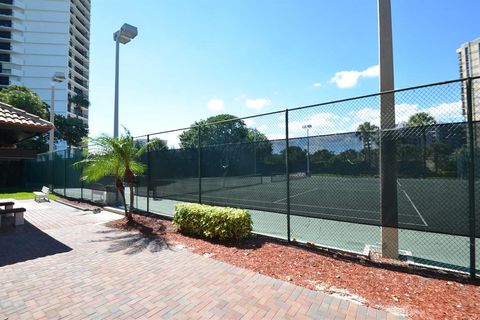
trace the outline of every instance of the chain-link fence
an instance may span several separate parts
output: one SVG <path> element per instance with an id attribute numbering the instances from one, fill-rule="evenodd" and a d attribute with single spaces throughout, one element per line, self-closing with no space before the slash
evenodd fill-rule
<path id="1" fill-rule="evenodd" d="M 394 248 L 401 258 L 410 262 L 474 274 L 479 272 L 480 203 L 480 127 L 480 79 L 476 78 L 433 84 L 242 118 L 226 118 L 212 123 L 201 121 L 187 128 L 134 138 L 137 147 L 156 141 L 140 159 L 147 169 L 143 176 L 137 176 L 135 208 L 148 212 L 172 215 L 174 206 L 177 202 L 193 202 L 250 209 L 255 232 L 285 239 L 316 243 L 321 246 L 365 254 L 375 251 L 385 253 L 387 247 Z M 31 186 L 53 185 L 53 190 L 62 195 L 94 201 L 104 201 L 113 185 L 113 177 L 85 186 L 80 180 L 81 171 L 71 166 L 82 157 L 79 153 L 66 150 L 52 154 L 42 155 L 25 166 Z"/>

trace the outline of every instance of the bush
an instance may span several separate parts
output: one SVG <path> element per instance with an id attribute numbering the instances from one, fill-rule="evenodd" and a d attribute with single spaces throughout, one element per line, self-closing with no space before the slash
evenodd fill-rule
<path id="1" fill-rule="evenodd" d="M 201 236 L 207 238 L 223 240 L 237 240 L 250 237 L 252 229 L 252 221 L 250 215 L 247 210 L 212 206 L 197 204 L 176 204 L 173 222 L 179 229 L 180 231 Z"/>

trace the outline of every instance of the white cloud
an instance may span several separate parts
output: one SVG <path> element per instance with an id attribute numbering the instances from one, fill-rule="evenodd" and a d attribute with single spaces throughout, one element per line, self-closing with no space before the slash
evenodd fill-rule
<path id="1" fill-rule="evenodd" d="M 369 122 L 378 126 L 380 125 L 380 113 L 378 109 L 370 108 L 367 107 L 362 109 L 358 111 L 348 113 L 351 118 L 353 123 L 352 124 L 350 128 L 351 131 L 355 131 L 358 127 L 358 125 L 365 122 Z"/>
<path id="2" fill-rule="evenodd" d="M 208 103 L 208 109 L 212 110 L 213 111 L 220 111 L 224 109 L 224 101 L 220 99 L 211 99 Z"/>
<path id="3" fill-rule="evenodd" d="M 285 139 L 285 134 L 283 133 L 267 133 L 266 135 L 269 140 L 276 140 Z"/>
<path id="4" fill-rule="evenodd" d="M 261 98 L 253 99 L 248 98 L 245 100 L 245 104 L 247 108 L 254 109 L 258 111 L 262 109 L 262 108 L 271 104 L 271 101 L 265 98 Z"/>
<path id="5" fill-rule="evenodd" d="M 354 71 L 356 70 L 348 71 L 342 71 L 335 73 L 334 77 L 329 82 L 334 83 L 340 88 L 351 88 L 357 85 L 360 78 L 365 78 L 378 77 L 380 69 L 378 64 L 374 66 L 370 67 L 365 70 L 361 71 Z"/>
<path id="6" fill-rule="evenodd" d="M 397 124 L 406 123 L 412 115 L 422 112 L 425 112 L 434 117 L 437 122 L 441 123 L 461 121 L 464 121 L 462 114 L 462 104 L 460 100 L 452 103 L 444 103 L 427 108 L 421 108 L 419 105 L 415 104 L 404 103 L 395 105 L 395 121 Z M 380 109 L 367 107 L 358 111 L 347 113 L 351 118 L 351 130 L 354 131 L 360 123 L 369 122 L 378 126 L 380 125 Z"/>
<path id="7" fill-rule="evenodd" d="M 318 83 L 314 83 L 312 86 L 315 88 L 320 88 L 322 86 L 321 83 L 317 82 Z"/>
<path id="8" fill-rule="evenodd" d="M 255 126 L 255 122 L 252 118 L 248 118 L 243 120 L 248 127 L 253 127 Z"/>
<path id="9" fill-rule="evenodd" d="M 152 136 L 152 138 L 157 138 L 166 141 L 169 148 L 178 148 L 179 146 L 180 141 L 179 136 L 183 131 L 174 131 L 172 132 L 164 133 L 156 136 Z"/>
<path id="10" fill-rule="evenodd" d="M 444 120 L 448 119 L 448 121 L 455 121 L 459 122 L 461 121 L 465 121 L 462 112 L 462 101 L 461 100 L 451 103 L 443 103 L 439 105 L 428 108 L 426 111 L 431 115 L 439 122 L 447 122 Z"/>
<path id="11" fill-rule="evenodd" d="M 348 119 L 344 118 L 339 115 L 332 113 L 324 112 L 320 112 L 304 118 L 305 119 L 290 121 L 289 124 L 289 133 L 290 137 L 304 136 L 306 131 L 303 126 L 307 125 L 311 125 L 310 134 L 321 134 L 338 133 L 345 124 Z M 280 121 L 279 127 L 283 129 L 285 128 L 285 123 Z"/>

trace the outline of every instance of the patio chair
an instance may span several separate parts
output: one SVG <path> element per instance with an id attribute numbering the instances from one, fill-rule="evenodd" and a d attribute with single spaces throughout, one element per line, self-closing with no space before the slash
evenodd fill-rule
<path id="1" fill-rule="evenodd" d="M 24 208 L 10 208 L 6 209 L 0 209 L 0 228 L 1 226 L 1 216 L 4 215 L 14 214 L 15 216 L 15 226 L 22 225 L 24 224 L 24 212 L 27 210 Z"/>
<path id="2" fill-rule="evenodd" d="M 49 188 L 44 186 L 43 186 L 41 190 L 42 191 L 36 191 L 32 192 L 35 194 L 35 201 L 40 202 L 41 200 L 50 202 L 49 197 Z"/>

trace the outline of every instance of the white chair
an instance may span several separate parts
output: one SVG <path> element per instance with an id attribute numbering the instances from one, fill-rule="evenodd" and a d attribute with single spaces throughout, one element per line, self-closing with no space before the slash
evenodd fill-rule
<path id="1" fill-rule="evenodd" d="M 50 201 L 49 198 L 49 188 L 44 186 L 43 186 L 41 190 L 42 191 L 36 191 L 32 192 L 35 194 L 35 201 L 40 202 L 41 200 L 44 201 Z"/>

